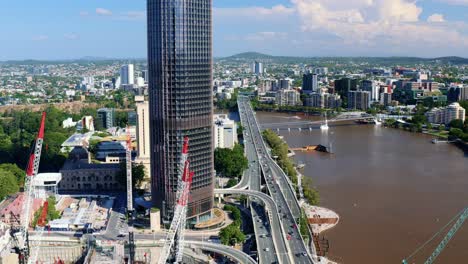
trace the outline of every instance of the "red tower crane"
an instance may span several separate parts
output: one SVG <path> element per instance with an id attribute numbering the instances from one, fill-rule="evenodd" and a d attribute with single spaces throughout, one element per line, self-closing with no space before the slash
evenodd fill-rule
<path id="1" fill-rule="evenodd" d="M 32 152 L 29 158 L 28 167 L 27 165 L 24 187 L 24 197 L 21 215 L 21 224 L 19 230 L 13 235 L 16 242 L 16 248 L 19 255 L 19 263 L 24 264 L 28 262 L 35 262 L 35 260 L 29 260 L 30 251 L 28 237 L 28 231 L 30 224 L 31 211 L 33 196 L 33 182 L 38 173 L 41 154 L 44 139 L 44 135 L 46 114 L 47 113 L 43 112 L 39 129 Z"/>
<path id="2" fill-rule="evenodd" d="M 166 264 L 171 254 L 171 251 L 174 247 L 175 257 L 175 263 L 182 263 L 182 259 L 184 246 L 184 236 L 186 223 L 187 207 L 194 172 L 190 172 L 189 165 L 188 156 L 189 138 L 185 136 L 182 151 L 182 156 L 179 165 L 179 169 L 178 184 L 176 196 L 177 200 L 175 207 L 173 219 L 170 227 L 166 236 L 165 243 L 160 255 L 158 264 Z"/>

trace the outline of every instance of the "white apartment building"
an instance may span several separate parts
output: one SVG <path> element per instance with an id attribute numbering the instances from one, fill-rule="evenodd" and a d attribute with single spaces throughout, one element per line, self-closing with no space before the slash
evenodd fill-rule
<path id="1" fill-rule="evenodd" d="M 276 94 L 276 102 L 277 104 L 282 106 L 289 105 L 291 106 L 298 105 L 300 101 L 300 94 L 296 90 L 290 89 L 286 89 L 284 90 L 279 90 Z"/>
<path id="2" fill-rule="evenodd" d="M 304 105 L 306 106 L 320 108 L 332 108 L 330 109 L 342 107 L 341 106 L 342 102 L 340 95 L 335 94 L 323 93 L 312 93 L 304 99 Z"/>
<path id="3" fill-rule="evenodd" d="M 237 124 L 233 120 L 229 119 L 226 114 L 222 114 L 218 115 L 214 115 L 213 119 L 214 131 L 214 139 L 215 143 L 214 148 L 228 148 L 232 149 L 238 141 L 237 132 Z"/>
<path id="4" fill-rule="evenodd" d="M 149 105 L 148 101 L 145 101 L 144 96 L 135 96 L 135 100 L 137 111 L 137 142 L 138 154 L 135 161 L 136 163 L 140 163 L 144 165 L 147 171 L 147 176 L 151 175 L 150 167 L 150 134 L 149 136 L 150 131 L 149 110 Z"/>
<path id="5" fill-rule="evenodd" d="M 452 120 L 459 119 L 463 121 L 464 123 L 465 119 L 466 110 L 457 103 L 453 103 L 448 106 L 444 108 L 435 108 L 425 114 L 428 119 L 428 122 L 436 124 L 449 124 Z"/>

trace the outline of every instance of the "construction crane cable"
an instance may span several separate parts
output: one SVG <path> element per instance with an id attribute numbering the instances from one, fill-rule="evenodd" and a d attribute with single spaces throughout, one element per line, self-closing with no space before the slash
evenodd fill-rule
<path id="1" fill-rule="evenodd" d="M 406 258 L 405 258 L 406 260 L 410 259 L 414 256 L 422 249 L 431 242 L 438 236 L 451 224 L 463 214 L 466 209 L 463 209 L 456 215 L 445 225 L 428 240 L 419 247 L 412 253 Z"/>

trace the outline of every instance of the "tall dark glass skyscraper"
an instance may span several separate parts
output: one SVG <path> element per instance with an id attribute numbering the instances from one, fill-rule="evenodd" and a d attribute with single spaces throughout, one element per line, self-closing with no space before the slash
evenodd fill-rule
<path id="1" fill-rule="evenodd" d="M 195 173 L 189 202 L 188 217 L 209 214 L 213 205 L 213 197 L 214 181 L 212 121 L 213 112 L 212 87 L 212 0 L 148 0 L 147 4 L 148 34 L 148 51 L 150 110 L 152 187 L 153 202 L 161 209 L 163 218 L 171 217 L 174 207 L 177 184 L 178 166 L 182 147 L 183 137 L 187 135 L 190 139 L 189 157 L 191 170 Z"/>

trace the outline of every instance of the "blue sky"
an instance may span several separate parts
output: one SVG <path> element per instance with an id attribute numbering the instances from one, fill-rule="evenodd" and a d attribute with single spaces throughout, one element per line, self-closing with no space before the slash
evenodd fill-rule
<path id="1" fill-rule="evenodd" d="M 454 55 L 468 57 L 468 0 L 265 0 L 214 0 L 214 56 L 225 56 L 246 51 L 255 51 L 278 55 L 313 56 L 413 56 L 432 57 Z M 146 43 L 145 0 L 21 0 L 0 4 L 0 23 L 1 27 L 0 42 L 0 60 L 17 59 L 68 59 L 92 56 L 124 58 L 135 57 L 141 58 L 146 57 Z"/>

